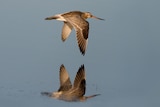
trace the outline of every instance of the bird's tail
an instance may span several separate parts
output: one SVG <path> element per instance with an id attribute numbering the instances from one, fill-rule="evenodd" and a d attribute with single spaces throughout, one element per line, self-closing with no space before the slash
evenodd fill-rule
<path id="1" fill-rule="evenodd" d="M 50 20 L 60 18 L 57 16 L 53 16 L 45 18 L 45 20 Z"/>
<path id="2" fill-rule="evenodd" d="M 52 96 L 52 93 L 50 92 L 41 92 L 41 95 L 44 95 L 50 97 Z"/>

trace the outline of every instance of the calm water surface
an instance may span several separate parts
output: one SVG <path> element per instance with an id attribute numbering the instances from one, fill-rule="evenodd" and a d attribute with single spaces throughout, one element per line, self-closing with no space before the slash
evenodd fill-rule
<path id="1" fill-rule="evenodd" d="M 6 0 L 1 2 L 0 7 L 1 14 L 0 27 L 1 31 L 0 32 L 0 106 L 3 107 L 18 107 L 38 107 L 69 106 L 76 107 L 88 106 L 95 107 L 99 106 L 112 107 L 160 107 L 160 84 L 159 86 L 160 80 L 159 76 L 160 74 L 160 41 L 160 21 L 159 6 L 160 2 L 156 0 L 108 0 L 106 1 L 102 0 L 91 2 L 76 1 L 72 0 L 67 2 L 57 0 L 51 1 L 44 1 L 30 0 L 26 1 L 16 0 L 12 1 Z M 76 42 L 75 31 L 73 31 L 68 39 L 63 43 L 60 36 L 63 23 L 58 21 L 45 21 L 44 18 L 58 13 L 65 12 L 75 10 L 88 11 L 99 17 L 106 19 L 105 21 L 101 21 L 93 19 L 88 19 L 90 24 L 89 42 L 85 57 L 81 55 Z M 70 103 L 49 98 L 40 95 L 40 92 L 45 91 L 56 91 L 59 86 L 59 68 L 61 64 L 64 64 L 70 76 L 72 82 L 80 65 L 84 64 L 86 69 L 87 85 L 86 95 L 101 94 L 101 96 L 96 97 L 85 102 L 76 102 Z"/>

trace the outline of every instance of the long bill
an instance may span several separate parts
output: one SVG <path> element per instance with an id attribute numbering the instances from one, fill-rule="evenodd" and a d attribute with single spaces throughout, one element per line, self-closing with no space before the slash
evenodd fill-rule
<path id="1" fill-rule="evenodd" d="M 100 95 L 102 94 L 94 94 L 96 95 L 86 96 L 86 99 L 95 97 Z"/>
<path id="2" fill-rule="evenodd" d="M 94 16 L 91 17 L 97 19 L 102 20 L 106 20 L 95 16 Z"/>

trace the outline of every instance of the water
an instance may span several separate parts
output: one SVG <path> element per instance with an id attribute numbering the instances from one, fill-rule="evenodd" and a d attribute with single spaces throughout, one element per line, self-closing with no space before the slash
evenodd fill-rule
<path id="1" fill-rule="evenodd" d="M 160 84 L 159 74 L 160 68 L 160 41 L 160 23 L 159 6 L 160 2 L 155 0 L 151 1 L 147 0 L 113 0 L 93 2 L 77 1 L 70 1 L 66 2 L 55 0 L 57 1 L 42 1 L 32 0 L 26 1 L 16 0 L 12 1 L 6 0 L 1 2 L 0 7 L 1 14 L 0 27 L 1 30 L 0 35 L 0 106 L 4 107 L 17 106 L 28 107 L 28 106 L 32 107 L 39 106 L 39 107 L 50 106 L 98 106 L 113 107 L 117 106 L 122 107 L 151 107 L 149 106 L 159 107 L 160 105 L 159 101 L 160 97 Z M 44 18 L 59 13 L 67 12 L 68 11 L 75 10 L 88 11 L 99 17 L 106 19 L 105 21 L 101 21 L 93 19 L 88 19 L 90 24 L 89 42 L 85 57 L 81 55 L 76 42 L 75 31 L 72 32 L 70 36 L 65 42 L 66 43 L 61 42 L 61 30 L 63 23 L 56 21 L 45 21 Z M 86 95 L 101 94 L 101 96 L 98 96 L 85 102 L 79 103 L 76 102 L 70 103 L 49 98 L 40 95 L 40 92 L 45 91 L 56 91 L 59 86 L 59 68 L 61 64 L 64 64 L 70 76 L 72 83 L 77 71 L 81 64 L 84 64 L 86 69 L 87 86 Z"/>

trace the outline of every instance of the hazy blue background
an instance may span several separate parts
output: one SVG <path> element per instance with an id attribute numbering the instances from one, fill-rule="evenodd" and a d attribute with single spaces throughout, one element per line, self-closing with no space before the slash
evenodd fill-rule
<path id="1" fill-rule="evenodd" d="M 95 107 L 99 106 L 104 107 L 160 107 L 160 20 L 160 0 L 99 0 L 95 1 L 91 0 L 90 1 L 60 0 L 1 0 L 0 5 L 0 107 L 40 107 L 67 106 L 78 107 L 86 106 Z M 70 103 L 48 98 L 40 95 L 40 91 L 56 91 L 59 86 L 59 68 L 61 64 L 64 64 L 70 75 L 72 81 L 73 81 L 77 71 L 81 64 L 85 64 L 87 79 L 87 88 L 86 95 L 90 95 L 92 94 L 99 93 L 102 95 L 81 103 Z M 73 31 L 65 43 L 62 43 L 61 38 L 61 30 L 63 23 L 58 21 L 45 21 L 44 18 L 59 13 L 67 12 L 68 11 L 75 10 L 88 11 L 99 17 L 106 19 L 105 21 L 101 21 L 93 19 L 87 19 L 90 23 L 89 43 L 85 56 L 82 56 L 79 51 L 76 41 L 75 32 Z"/>

